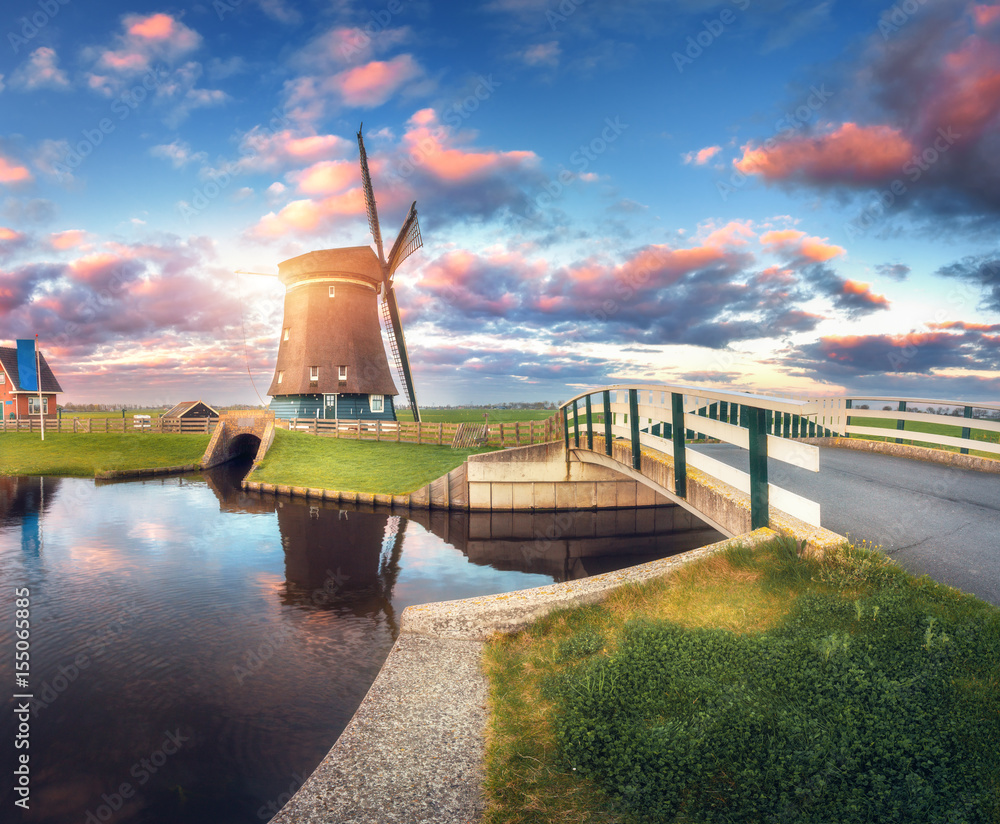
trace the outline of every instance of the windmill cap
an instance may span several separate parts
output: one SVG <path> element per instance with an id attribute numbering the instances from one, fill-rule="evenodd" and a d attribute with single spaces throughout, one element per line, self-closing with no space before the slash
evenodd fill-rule
<path id="1" fill-rule="evenodd" d="M 279 263 L 278 268 L 278 278 L 287 286 L 316 277 L 335 277 L 340 275 L 367 280 L 377 287 L 384 281 L 381 265 L 375 253 L 370 246 L 356 246 L 313 251 L 306 253 Z"/>

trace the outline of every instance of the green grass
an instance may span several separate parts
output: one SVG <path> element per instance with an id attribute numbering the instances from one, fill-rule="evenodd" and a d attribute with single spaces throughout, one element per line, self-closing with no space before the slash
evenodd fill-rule
<path id="1" fill-rule="evenodd" d="M 965 423 L 953 425 L 936 422 L 907 420 L 903 432 L 920 432 L 961 438 Z M 888 429 L 896 431 L 896 422 L 886 419 L 851 415 L 851 425 Z M 1000 443 L 1000 433 L 986 430 L 978 430 L 974 428 L 975 419 L 969 419 L 971 439 L 985 442 Z M 947 451 L 958 452 L 959 448 L 904 438 L 904 443 Z M 900 435 L 890 435 L 884 438 L 865 435 L 854 435 L 851 437 L 885 441 L 894 440 Z M 970 455 L 997 459 L 997 454 L 971 449 Z M 967 419 L 956 419 L 963 421 Z"/>
<path id="2" fill-rule="evenodd" d="M 355 441 L 275 429 L 275 440 L 253 478 L 256 482 L 369 493 L 405 494 L 418 489 L 460 465 L 469 455 L 491 450 L 456 450 L 451 447 L 389 442 Z"/>
<path id="3" fill-rule="evenodd" d="M 681 569 L 668 578 L 617 590 L 601 604 L 551 614 L 518 634 L 496 637 L 486 646 L 485 663 L 490 685 L 486 788 L 489 824 L 539 822 L 741 822 L 1000 821 L 1000 610 L 924 578 L 915 579 L 868 546 L 848 547 L 822 561 L 799 559 L 791 542 L 781 541 L 759 549 L 731 549 Z"/>
<path id="4" fill-rule="evenodd" d="M 510 410 L 498 409 L 453 408 L 451 409 L 421 409 L 421 419 L 425 422 L 485 422 L 484 413 L 488 415 L 488 422 L 493 423 L 505 423 L 546 420 L 554 415 L 554 410 L 539 410 L 517 409 Z M 412 412 L 408 409 L 402 409 L 397 412 L 398 419 L 402 421 L 413 421 Z"/>
<path id="5" fill-rule="evenodd" d="M 203 434 L 111 433 L 76 434 L 47 432 L 43 443 L 38 432 L 0 432 L 0 475 L 39 475 L 92 476 L 99 471 L 144 469 L 148 468 L 197 464 L 203 455 L 211 436 Z"/>

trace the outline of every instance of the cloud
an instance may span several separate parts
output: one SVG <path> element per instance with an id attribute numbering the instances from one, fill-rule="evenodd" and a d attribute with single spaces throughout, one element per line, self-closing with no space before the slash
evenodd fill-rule
<path id="1" fill-rule="evenodd" d="M 2 93 L 5 88 L 5 81 L 4 83 L 5 75 L 2 73 L 0 73 L 0 93 L 1 91 Z"/>
<path id="2" fill-rule="evenodd" d="M 540 43 L 530 46 L 520 53 L 520 58 L 526 65 L 534 67 L 541 66 L 554 67 L 558 65 L 561 54 L 561 48 L 558 42 L 554 40 L 543 43 Z"/>
<path id="3" fill-rule="evenodd" d="M 11 159 L 0 154 L 0 185 L 12 185 L 30 182 L 33 178 L 28 168 Z"/>
<path id="4" fill-rule="evenodd" d="M 150 148 L 150 154 L 155 157 L 159 157 L 170 161 L 174 169 L 178 169 L 194 162 L 204 162 L 208 155 L 204 152 L 192 152 L 189 144 L 184 141 L 176 140 L 171 143 L 156 145 Z"/>
<path id="5" fill-rule="evenodd" d="M 912 270 L 908 265 L 896 263 L 898 264 L 879 264 L 875 266 L 876 272 L 880 275 L 887 278 L 898 281 L 906 280 Z"/>
<path id="6" fill-rule="evenodd" d="M 50 234 L 48 238 L 49 245 L 54 249 L 62 251 L 79 247 L 85 242 L 87 235 L 86 230 L 72 229 Z"/>
<path id="7" fill-rule="evenodd" d="M 977 294 L 981 299 L 981 307 L 989 311 L 1000 312 L 1000 255 L 995 253 L 990 255 L 967 256 L 961 260 L 938 269 L 936 274 L 962 281 L 971 294 L 978 288 Z"/>
<path id="8" fill-rule="evenodd" d="M 10 80 L 11 88 L 23 91 L 32 91 L 46 88 L 61 91 L 70 89 L 70 82 L 65 72 L 58 67 L 58 58 L 54 49 L 47 47 L 40 47 L 32 52 L 27 60 L 15 71 Z"/>
<path id="9" fill-rule="evenodd" d="M 870 284 L 844 278 L 828 267 L 822 264 L 814 264 L 803 269 L 803 280 L 814 287 L 818 293 L 832 298 L 836 308 L 843 310 L 850 317 L 855 318 L 889 308 L 890 302 L 886 297 L 871 291 Z"/>
<path id="10" fill-rule="evenodd" d="M 761 235 L 760 239 L 762 246 L 812 262 L 820 263 L 845 253 L 844 247 L 827 243 L 825 239 L 808 236 L 805 232 L 798 230 L 772 230 Z"/>
<path id="11" fill-rule="evenodd" d="M 882 334 L 821 337 L 818 341 L 787 348 L 777 361 L 799 374 L 823 380 L 845 381 L 858 376 L 882 376 L 894 373 L 910 373 L 920 375 L 931 375 L 941 369 L 996 370 L 1000 365 L 996 339 L 991 340 L 978 331 L 957 333 L 936 330 L 899 335 Z"/>
<path id="12" fill-rule="evenodd" d="M 878 191 L 893 190 L 893 209 L 958 222 L 970 218 L 980 221 L 1000 213 L 1000 191 L 993 183 L 1000 175 L 1000 159 L 995 148 L 995 134 L 1000 122 L 1000 48 L 994 8 L 950 2 L 921 7 L 920 13 L 898 26 L 886 12 L 849 72 L 856 82 L 837 96 L 845 119 L 818 125 L 815 129 L 780 135 L 761 144 L 748 142 L 734 163 L 735 172 L 757 176 L 768 183 L 850 192 L 863 188 Z"/>
<path id="13" fill-rule="evenodd" d="M 699 150 L 686 153 L 682 155 L 685 164 L 704 165 L 721 150 L 720 146 L 714 145 Z"/>
<path id="14" fill-rule="evenodd" d="M 114 74 L 130 76 L 148 71 L 156 60 L 172 63 L 199 48 L 202 43 L 201 35 L 170 15 L 161 12 L 146 16 L 135 14 L 126 15 L 122 22 L 122 31 L 115 36 L 114 48 L 92 49 L 89 53 L 96 58 L 96 68 Z"/>

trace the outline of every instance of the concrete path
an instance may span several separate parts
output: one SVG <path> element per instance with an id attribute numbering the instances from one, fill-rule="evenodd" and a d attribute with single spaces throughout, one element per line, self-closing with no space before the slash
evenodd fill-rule
<path id="1" fill-rule="evenodd" d="M 769 460 L 769 481 L 821 503 L 823 527 L 853 539 L 874 541 L 911 573 L 930 576 L 1000 607 L 1000 476 L 899 457 L 822 447 L 819 474 Z M 691 447 L 747 472 L 747 452 L 729 444 L 713 444 Z"/>

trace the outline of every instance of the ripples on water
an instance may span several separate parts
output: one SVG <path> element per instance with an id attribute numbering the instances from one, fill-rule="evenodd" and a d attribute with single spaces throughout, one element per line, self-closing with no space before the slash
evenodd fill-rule
<path id="1" fill-rule="evenodd" d="M 361 511 L 242 492 L 237 481 L 246 467 L 228 467 L 202 475 L 103 485 L 82 479 L 0 477 L 0 578 L 4 620 L 13 627 L 13 589 L 24 585 L 31 589 L 31 689 L 39 702 L 30 724 L 31 809 L 19 819 L 28 822 L 119 822 L 123 824 L 244 824 L 267 821 L 325 755 L 360 703 L 396 638 L 399 615 L 409 604 L 509 591 L 619 568 L 717 540 L 718 534 L 699 528 L 668 534 L 676 509 L 529 516 L 420 513 L 407 520 L 384 510 Z M 6 756 L 2 782 L 7 810 L 13 809 L 14 705 L 10 698 L 0 726 Z M 0 671 L 3 685 L 13 684 L 13 637 L 6 629 L 0 635 Z"/>

